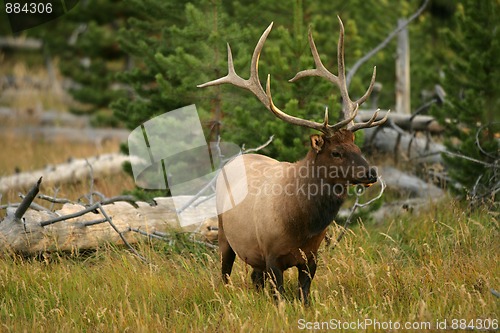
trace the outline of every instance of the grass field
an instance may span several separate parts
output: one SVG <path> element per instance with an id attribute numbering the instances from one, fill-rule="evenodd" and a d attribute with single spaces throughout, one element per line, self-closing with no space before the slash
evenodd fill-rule
<path id="1" fill-rule="evenodd" d="M 287 300 L 275 305 L 268 289 L 259 293 L 250 284 L 250 269 L 237 259 L 230 286 L 221 285 L 218 252 L 180 240 L 172 246 L 159 242 L 138 244 L 136 249 L 151 262 L 146 265 L 125 249 L 107 246 L 92 252 L 76 254 L 53 254 L 27 258 L 0 255 L 0 332 L 241 332 L 293 332 L 316 327 L 338 331 L 401 331 L 407 323 L 425 331 L 434 331 L 439 327 L 453 329 L 471 325 L 495 329 L 499 326 L 500 301 L 489 289 L 500 290 L 500 241 L 498 215 L 481 209 L 469 213 L 463 204 L 447 199 L 422 213 L 389 219 L 382 223 L 360 222 L 351 229 L 335 249 L 323 243 L 319 255 L 319 267 L 312 286 L 312 305 L 305 309 L 296 298 L 297 272 L 291 270 L 284 274 Z M 0 138 L 2 149 L 0 161 L 0 176 L 11 174 L 16 167 L 26 171 L 63 161 L 70 157 L 84 157 L 117 150 L 119 146 L 96 147 L 90 144 L 71 145 L 33 140 L 18 140 L 4 133 Z M 95 189 L 111 197 L 134 185 L 129 176 L 120 173 L 108 178 L 96 178 Z M 86 181 L 60 187 L 60 195 L 74 200 L 89 189 Z M 4 194 L 1 203 L 17 201 L 17 190 Z M 52 194 L 53 186 L 44 186 L 42 192 Z M 334 236 L 340 230 L 332 225 L 330 232 Z"/>
<path id="2" fill-rule="evenodd" d="M 0 154 L 0 177 L 7 176 L 13 174 L 16 169 L 22 172 L 27 172 L 44 168 L 48 165 L 52 165 L 65 162 L 69 159 L 83 158 L 105 154 L 119 151 L 119 144 L 114 140 L 98 146 L 92 143 L 70 143 L 62 141 L 48 141 L 32 138 L 19 138 L 6 131 L 0 134 L 0 143 L 2 146 Z M 98 191 L 108 196 L 120 195 L 123 190 L 134 188 L 133 179 L 122 171 L 105 179 L 96 176 L 94 187 Z M 76 179 L 75 183 L 58 186 L 42 182 L 41 192 L 48 195 L 54 195 L 57 189 L 57 197 L 63 197 L 75 200 L 83 194 L 87 193 L 89 189 L 89 184 L 88 180 L 80 181 Z M 11 189 L 6 193 L 2 193 L 1 200 L 1 204 L 16 202 L 20 201 L 18 194 L 27 192 L 29 188 Z M 0 211 L 0 217 L 4 213 Z M 43 200 L 39 203 L 44 204 Z"/>
<path id="3" fill-rule="evenodd" d="M 145 264 L 123 249 L 104 247 L 92 253 L 74 255 L 53 255 L 39 259 L 5 257 L 0 260 L 0 326 L 2 331 L 20 332 L 24 331 L 55 332 L 83 331 L 96 332 L 165 332 L 214 331 L 293 332 L 313 323 L 328 321 L 331 325 L 369 320 L 377 321 L 381 325 L 413 323 L 422 327 L 435 329 L 436 321 L 447 320 L 448 328 L 464 323 L 498 325 L 500 300 L 490 292 L 490 288 L 500 289 L 500 261 L 499 222 L 491 213 L 480 211 L 468 214 L 457 202 L 448 201 L 421 214 L 378 224 L 359 224 L 352 229 L 335 249 L 323 245 L 319 257 L 319 268 L 312 287 L 312 305 L 305 309 L 295 297 L 296 271 L 291 271 L 284 276 L 288 300 L 275 305 L 268 291 L 257 293 L 250 284 L 249 269 L 238 260 L 229 287 L 220 283 L 217 252 L 200 248 L 167 248 L 163 243 L 141 244 L 139 249 L 152 263 Z M 366 326 L 368 331 L 377 330 L 378 326 Z M 339 231 L 332 227 L 332 234 Z"/>

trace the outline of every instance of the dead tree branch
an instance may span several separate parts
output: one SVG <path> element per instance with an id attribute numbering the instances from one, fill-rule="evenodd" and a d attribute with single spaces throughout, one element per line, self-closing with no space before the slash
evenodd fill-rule
<path id="1" fill-rule="evenodd" d="M 377 200 L 379 200 L 385 191 L 386 185 L 383 179 L 379 175 L 378 179 L 381 185 L 380 191 L 378 195 L 374 198 L 364 203 L 359 203 L 360 198 L 360 194 L 356 191 L 356 199 L 354 205 L 353 205 L 340 233 L 337 238 L 335 243 L 332 246 L 332 248 L 335 248 L 336 246 L 341 240 L 348 229 L 352 221 L 352 217 L 354 216 L 355 211 L 359 208 L 367 207 L 368 206 Z"/>
<path id="2" fill-rule="evenodd" d="M 372 57 L 378 52 L 385 47 L 386 47 L 389 42 L 402 30 L 410 23 L 418 17 L 424 10 L 427 6 L 430 0 L 426 0 L 418 10 L 411 16 L 406 20 L 405 24 L 403 24 L 393 31 L 378 45 L 361 58 L 353 65 L 349 71 L 346 76 L 346 84 L 348 88 L 353 77 L 357 71 L 361 66 L 363 64 Z"/>
<path id="3" fill-rule="evenodd" d="M 38 211 L 45 211 L 51 214 L 53 213 L 52 210 L 49 209 L 38 204 L 34 202 L 31 202 L 29 206 L 29 207 Z M 27 196 L 23 194 L 19 193 L 19 197 L 22 199 L 25 199 Z M 19 204 L 18 208 L 20 206 Z"/>
<path id="4" fill-rule="evenodd" d="M 274 135 L 271 135 L 267 141 L 261 145 L 255 148 L 253 148 L 245 149 L 244 144 L 242 148 L 242 153 L 244 154 L 253 153 L 261 150 L 266 147 L 273 141 L 274 137 Z"/>
<path id="5" fill-rule="evenodd" d="M 494 125 L 496 125 L 500 124 L 500 122 L 492 122 L 494 123 L 489 123 L 481 126 L 476 132 L 475 139 L 475 143 L 481 153 L 489 158 L 494 159 L 498 159 L 498 156 L 494 156 L 494 155 L 486 151 L 482 146 L 480 142 L 479 136 L 483 130 Z"/>
<path id="6" fill-rule="evenodd" d="M 441 152 L 454 157 L 457 157 L 476 163 L 480 164 L 488 168 L 500 169 L 500 164 L 493 162 L 495 163 L 490 163 L 479 160 L 465 155 L 453 152 L 447 151 L 446 151 Z"/>
<path id="7" fill-rule="evenodd" d="M 16 210 L 14 215 L 15 219 L 20 220 L 28 209 L 38 193 L 40 189 L 40 185 L 42 180 L 42 177 L 40 177 L 36 184 L 35 184 L 22 201 L 18 208 Z"/>
<path id="8" fill-rule="evenodd" d="M 37 197 L 40 199 L 45 200 L 51 203 L 55 204 L 59 204 L 74 203 L 74 202 L 68 199 L 62 198 L 52 197 L 47 195 L 41 194 L 40 193 Z"/>
<path id="9" fill-rule="evenodd" d="M 144 202 L 136 202 L 132 196 L 120 196 L 108 198 L 101 194 L 97 195 L 100 199 L 92 204 L 77 202 L 63 198 L 57 198 L 41 194 L 37 195 L 36 191 L 30 191 L 30 194 L 23 198 L 23 203 L 16 203 L 0 206 L 7 209 L 6 217 L 0 222 L 0 253 L 22 253 L 29 254 L 47 251 L 72 251 L 76 249 L 94 249 L 105 243 L 123 244 L 142 260 L 146 259 L 132 247 L 132 243 L 138 242 L 140 237 L 133 236 L 132 230 L 136 229 L 162 237 L 168 241 L 168 235 L 159 230 L 171 230 L 179 227 L 178 217 L 176 213 L 173 198 L 156 198 L 157 205 L 152 206 Z M 30 198 L 34 198 L 63 205 L 60 209 L 53 211 L 32 202 Z M 20 208 L 22 204 L 25 208 L 29 205 L 33 209 Z M 200 213 L 209 208 L 202 207 Z M 191 239 L 195 243 L 201 242 L 196 239 Z M 183 230 L 191 232 L 189 228 Z M 37 189 L 40 184 L 34 185 Z M 209 247 L 214 246 L 205 244 Z"/>
<path id="10" fill-rule="evenodd" d="M 96 205 L 101 213 L 110 225 L 118 234 L 125 245 L 139 258 L 143 261 L 147 263 L 149 261 L 144 257 L 127 241 L 122 232 L 118 230 L 118 229 L 112 221 L 112 220 L 106 212 L 102 206 L 99 202 Z"/>

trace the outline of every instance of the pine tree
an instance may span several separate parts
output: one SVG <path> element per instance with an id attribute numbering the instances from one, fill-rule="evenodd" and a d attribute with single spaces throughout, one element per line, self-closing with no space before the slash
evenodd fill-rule
<path id="1" fill-rule="evenodd" d="M 319 80 L 313 80 L 305 79 L 296 83 L 287 82 L 294 74 L 310 65 L 311 57 L 307 40 L 307 31 L 304 27 L 302 1 L 294 1 L 294 6 L 285 6 L 281 15 L 276 15 L 273 30 L 267 40 L 260 57 L 259 66 L 259 71 L 261 83 L 265 87 L 267 74 L 271 74 L 271 87 L 275 104 L 281 109 L 288 114 L 307 119 L 321 120 L 324 114 L 324 107 L 330 101 L 322 96 L 328 96 L 328 86 L 323 83 L 318 84 Z M 227 99 L 232 102 L 226 105 L 223 131 L 223 137 L 237 143 L 244 143 L 247 147 L 258 146 L 274 135 L 273 143 L 261 152 L 280 160 L 289 161 L 296 161 L 304 156 L 309 144 L 308 136 L 313 132 L 285 123 L 278 119 L 270 112 L 247 91 L 231 89 L 232 95 Z M 253 34 L 236 54 L 235 58 L 239 61 L 235 69 L 244 78 L 248 77 L 252 52 L 262 32 L 273 19 L 269 15 L 267 21 L 264 14 L 258 17 L 262 24 L 249 26 Z M 276 13 L 280 4 L 264 2 L 252 5 L 253 11 L 264 13 Z M 235 8 L 237 16 L 244 16 L 243 12 L 248 12 L 247 7 Z M 280 24 L 280 18 L 287 23 Z M 292 20 L 287 18 L 293 16 Z"/>
<path id="2" fill-rule="evenodd" d="M 92 121 L 96 125 L 117 125 L 116 120 L 110 115 L 109 105 L 112 101 L 124 95 L 123 90 L 116 88 L 116 73 L 123 71 L 129 65 L 127 56 L 120 48 L 116 37 L 118 29 L 123 24 L 131 12 L 125 1 L 118 0 L 89 0 L 79 4 L 65 15 L 53 21 L 27 31 L 27 35 L 32 35 L 43 39 L 45 51 L 54 57 L 58 58 L 59 68 L 62 74 L 73 81 L 72 86 L 69 91 L 73 97 L 79 104 L 70 110 L 75 113 L 85 113 L 93 115 Z"/>
<path id="3" fill-rule="evenodd" d="M 314 66 L 307 39 L 307 24 L 311 25 L 317 46 L 325 65 L 336 73 L 338 22 L 335 14 L 340 13 L 346 26 L 346 61 L 347 67 L 382 40 L 393 29 L 398 17 L 412 13 L 414 8 L 407 3 L 392 14 L 391 19 L 381 20 L 376 16 L 388 11 L 389 3 L 355 1 L 347 6 L 330 2 L 309 2 L 305 4 L 300 0 L 289 3 L 263 1 L 212 1 L 200 0 L 189 3 L 181 2 L 172 3 L 159 0 L 130 0 L 131 9 L 135 14 L 119 34 L 120 46 L 134 58 L 135 69 L 119 74 L 120 81 L 131 88 L 129 95 L 112 104 L 115 114 L 130 130 L 159 114 L 190 104 L 196 104 L 207 129 L 207 136 L 211 141 L 220 133 L 223 140 L 250 147 L 260 145 L 274 134 L 276 139 L 262 153 L 284 161 L 294 161 L 303 157 L 309 146 L 309 135 L 313 132 L 283 122 L 270 113 L 250 92 L 228 85 L 199 89 L 195 85 L 227 75 L 226 43 L 231 44 L 236 72 L 243 78 L 247 78 L 253 49 L 264 29 L 274 20 L 274 26 L 260 57 L 259 70 L 261 82 L 264 87 L 267 74 L 271 74 L 273 97 L 277 105 L 288 114 L 321 122 L 326 105 L 330 110 L 330 119 L 337 120 L 340 114 L 339 91 L 331 83 L 319 78 L 306 78 L 294 83 L 287 82 L 296 72 Z M 365 92 L 374 63 L 378 65 L 379 79 L 384 81 L 387 100 L 392 99 L 394 62 L 389 49 L 380 52 L 357 73 L 350 89 L 353 99 Z M 369 7 L 374 19 L 367 19 L 365 10 Z M 384 68 L 390 68 L 389 74 L 384 74 Z"/>
<path id="4" fill-rule="evenodd" d="M 415 10 L 408 1 L 395 8 L 388 2 L 370 1 L 352 1 L 342 4 L 334 2 L 309 2 L 305 4 L 300 0 L 295 0 L 292 6 L 280 2 L 254 1 L 250 7 L 246 2 L 234 2 L 233 14 L 242 21 L 251 18 L 253 23 L 254 40 L 249 42 L 250 48 L 254 45 L 263 29 L 273 20 L 275 25 L 262 52 L 259 69 L 263 85 L 267 74 L 271 73 L 273 96 L 278 106 L 289 114 L 321 122 L 324 114 L 324 107 L 329 106 L 331 120 L 336 120 L 340 115 L 341 106 L 338 89 L 330 83 L 321 78 L 308 78 L 292 83 L 287 82 L 297 71 L 314 66 L 307 39 L 307 25 L 311 26 L 318 50 L 325 66 L 336 74 L 337 68 L 337 44 L 339 24 L 336 15 L 340 15 L 344 22 L 346 33 L 345 41 L 346 63 L 347 68 L 386 37 L 388 33 L 394 29 L 398 17 L 407 16 Z M 283 123 L 268 112 L 253 99 L 246 98 L 233 107 L 230 118 L 225 120 L 225 124 L 235 142 L 245 142 L 253 146 L 265 141 L 271 134 L 276 135 L 273 143 L 262 152 L 280 160 L 293 161 L 303 157 L 309 146 L 309 136 L 312 132 Z M 394 62 L 392 58 L 395 42 L 393 46 L 381 51 L 360 68 L 349 89 L 352 98 L 361 96 L 365 92 L 371 77 L 374 64 L 378 67 L 377 81 L 384 82 L 383 97 L 380 102 L 383 108 L 390 108 L 394 101 Z M 240 92 L 241 95 L 247 96 L 246 92 Z M 248 66 L 241 69 L 248 71 Z"/>
<path id="5" fill-rule="evenodd" d="M 220 1 L 211 1 L 201 0 L 194 3 L 166 2 L 161 0 L 131 1 L 132 6 L 137 16 L 129 19 L 127 28 L 121 30 L 119 38 L 121 46 L 133 57 L 136 64 L 134 69 L 120 74 L 118 78 L 132 89 L 128 97 L 120 99 L 112 104 L 115 114 L 129 129 L 133 129 L 150 119 L 156 116 L 187 105 L 195 104 L 206 131 L 208 139 L 214 141 L 218 131 L 218 126 L 221 120 L 224 101 L 218 88 L 200 89 L 195 86 L 211 79 L 225 75 L 226 61 L 225 41 L 233 42 L 245 37 L 246 31 L 230 19 L 224 11 Z M 123 150 L 127 153 L 127 147 L 123 145 Z M 166 142 L 165 144 L 179 144 Z"/>
<path id="6" fill-rule="evenodd" d="M 486 163 L 490 163 L 499 158 L 499 143 L 493 136 L 493 122 L 498 120 L 498 110 L 500 106 L 500 96 L 497 85 L 500 80 L 500 40 L 498 33 L 500 20 L 497 1 L 483 1 L 479 2 L 468 0 L 463 0 L 457 7 L 454 30 L 449 29 L 443 30 L 443 36 L 447 41 L 453 53 L 448 66 L 444 68 L 446 75 L 443 85 L 449 96 L 449 103 L 442 108 L 433 111 L 446 127 L 447 140 L 446 145 L 448 150 Z M 459 157 L 444 155 L 450 177 L 459 184 L 459 192 L 466 193 L 488 187 L 498 182 L 498 175 L 491 169 L 482 164 Z M 480 145 L 483 153 L 478 146 L 476 140 L 476 133 Z"/>

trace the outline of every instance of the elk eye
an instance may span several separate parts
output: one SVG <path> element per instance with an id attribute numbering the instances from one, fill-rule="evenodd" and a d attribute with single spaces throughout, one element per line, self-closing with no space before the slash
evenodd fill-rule
<path id="1" fill-rule="evenodd" d="M 340 152 L 334 151 L 332 153 L 331 151 L 331 156 L 335 158 L 342 158 L 342 154 Z"/>

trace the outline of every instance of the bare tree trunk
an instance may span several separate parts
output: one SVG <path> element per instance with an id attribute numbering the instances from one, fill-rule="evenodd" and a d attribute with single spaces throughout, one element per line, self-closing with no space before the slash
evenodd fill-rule
<path id="1" fill-rule="evenodd" d="M 410 95 L 410 46 L 407 26 L 398 33 L 397 61 L 396 59 L 396 112 L 407 115 L 411 114 Z M 398 27 L 405 26 L 407 21 L 401 18 L 398 22 Z"/>

